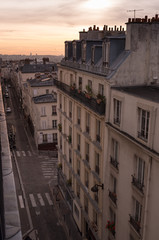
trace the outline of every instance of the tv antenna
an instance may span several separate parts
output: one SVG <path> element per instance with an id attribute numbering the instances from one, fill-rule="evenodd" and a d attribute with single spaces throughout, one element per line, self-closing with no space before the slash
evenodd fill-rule
<path id="1" fill-rule="evenodd" d="M 134 20 L 136 17 L 136 11 L 143 11 L 143 9 L 134 9 L 132 10 L 127 10 L 127 12 L 134 12 Z"/>

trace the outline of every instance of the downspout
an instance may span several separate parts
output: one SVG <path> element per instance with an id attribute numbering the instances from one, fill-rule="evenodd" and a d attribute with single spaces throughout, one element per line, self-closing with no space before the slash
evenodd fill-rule
<path id="1" fill-rule="evenodd" d="M 150 178 L 151 174 L 150 176 L 151 171 L 152 161 L 152 157 L 149 157 L 148 171 L 147 182 L 146 186 L 147 186 L 146 190 L 146 194 L 145 207 L 144 215 L 143 228 L 143 238 L 141 239 L 146 240 L 146 230 L 147 222 L 148 208 L 148 204 L 149 190 L 150 182 Z"/>

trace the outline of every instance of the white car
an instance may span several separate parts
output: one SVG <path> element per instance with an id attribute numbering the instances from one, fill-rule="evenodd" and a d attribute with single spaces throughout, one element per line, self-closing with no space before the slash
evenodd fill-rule
<path id="1" fill-rule="evenodd" d="M 11 112 L 11 108 L 9 107 L 6 108 L 6 113 L 10 113 Z"/>

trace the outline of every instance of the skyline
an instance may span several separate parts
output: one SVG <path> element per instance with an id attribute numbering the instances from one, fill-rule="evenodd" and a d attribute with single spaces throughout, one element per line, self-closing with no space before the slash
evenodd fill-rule
<path id="1" fill-rule="evenodd" d="M 0 54 L 24 54 L 29 55 L 29 53 L 43 55 L 64 55 L 64 42 L 67 40 L 79 39 L 79 32 L 85 30 L 87 31 L 89 27 L 94 25 L 98 26 L 101 31 L 104 25 L 108 25 L 109 27 L 118 26 L 126 27 L 125 23 L 127 22 L 128 18 L 134 18 L 134 12 L 129 10 L 136 9 L 136 17 L 145 17 L 145 15 L 152 17 L 159 12 L 158 4 L 157 0 L 153 0 L 151 3 L 144 0 L 139 1 L 135 0 L 131 3 L 129 3 L 125 0 L 113 0 L 109 1 L 103 0 L 79 0 L 81 1 L 73 0 L 61 0 L 57 1 L 51 0 L 28 0 L 27 2 L 24 0 L 4 0 L 6 1 L 1 3 L 0 30 L 1 35 L 0 40 Z"/>

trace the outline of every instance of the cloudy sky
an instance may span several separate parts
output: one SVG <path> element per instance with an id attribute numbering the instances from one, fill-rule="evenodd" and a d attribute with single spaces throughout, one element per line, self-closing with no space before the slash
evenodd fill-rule
<path id="1" fill-rule="evenodd" d="M 79 32 L 84 29 L 88 30 L 89 27 L 95 25 L 102 29 L 105 24 L 111 27 L 115 25 L 125 27 L 128 18 L 134 16 L 134 12 L 128 12 L 128 10 L 136 9 L 136 17 L 143 17 L 147 14 L 150 18 L 159 12 L 159 4 L 158 0 L 153 0 L 149 1 L 145 0 L 134 0 L 130 2 L 129 0 L 6 0 L 0 3 L 1 12 L 0 17 L 0 54 L 50 54 L 59 55 L 64 54 L 64 41 L 78 39 L 79 37 Z"/>

